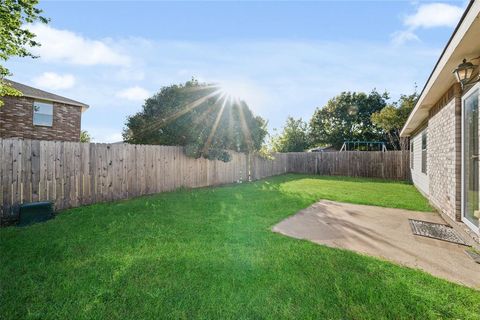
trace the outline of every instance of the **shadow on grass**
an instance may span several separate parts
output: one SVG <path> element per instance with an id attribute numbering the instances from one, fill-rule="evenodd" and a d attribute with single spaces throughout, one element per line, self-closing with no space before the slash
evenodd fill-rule
<path id="1" fill-rule="evenodd" d="M 306 183 L 304 176 L 289 175 L 251 183 L 193 190 L 183 190 L 128 200 L 95 205 L 69 210 L 50 222 L 21 229 L 11 228 L 0 230 L 2 263 L 0 267 L 0 281 L 2 285 L 2 303 L 0 314 L 1 319 L 14 319 L 30 317 L 47 318 L 118 318 L 127 319 L 150 318 L 216 318 L 227 319 L 250 318 L 356 318 L 451 318 L 474 319 L 480 304 L 478 292 L 434 278 L 421 272 L 400 267 L 380 260 L 281 236 L 270 231 L 271 226 L 317 200 L 318 193 L 307 194 L 299 184 Z M 354 197 L 365 197 L 360 191 Z"/>
<path id="2" fill-rule="evenodd" d="M 312 179 L 317 179 L 331 181 L 342 181 L 347 182 L 366 183 L 370 183 L 374 182 L 376 183 L 395 184 L 399 184 L 414 185 L 410 181 L 406 180 L 396 180 L 376 178 L 353 177 L 345 176 L 338 176 L 316 175 L 312 175 L 297 173 L 288 173 L 288 174 L 276 177 L 285 177 L 293 179 L 305 178 Z"/>

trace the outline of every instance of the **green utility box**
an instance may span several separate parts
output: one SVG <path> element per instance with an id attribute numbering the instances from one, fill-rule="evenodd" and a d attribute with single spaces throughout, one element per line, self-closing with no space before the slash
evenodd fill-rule
<path id="1" fill-rule="evenodd" d="M 19 210 L 19 221 L 18 226 L 25 226 L 33 224 L 39 222 L 43 222 L 48 220 L 54 217 L 53 210 L 53 202 L 34 202 L 32 203 L 28 203 L 20 205 Z"/>

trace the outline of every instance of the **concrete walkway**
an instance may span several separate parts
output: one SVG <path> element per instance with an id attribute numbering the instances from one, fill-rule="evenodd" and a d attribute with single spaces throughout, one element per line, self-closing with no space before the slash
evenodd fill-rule
<path id="1" fill-rule="evenodd" d="M 308 240 L 331 247 L 342 248 L 385 259 L 410 267 L 421 269 L 436 276 L 474 288 L 480 289 L 480 264 L 475 263 L 465 252 L 468 247 L 439 240 L 413 235 L 411 231 L 408 219 L 415 219 L 438 223 L 446 223 L 438 214 L 378 207 L 349 204 L 322 200 L 275 225 L 273 231 L 295 238 Z"/>

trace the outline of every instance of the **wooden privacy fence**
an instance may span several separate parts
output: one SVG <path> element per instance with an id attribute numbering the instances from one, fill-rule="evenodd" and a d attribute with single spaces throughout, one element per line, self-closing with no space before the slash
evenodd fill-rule
<path id="1" fill-rule="evenodd" d="M 289 172 L 383 178 L 404 180 L 409 179 L 408 152 L 384 152 L 286 153 L 274 155 L 274 159 L 266 159 L 253 155 L 231 152 L 231 161 L 226 163 L 218 160 L 194 159 L 185 156 L 182 147 L 120 144 L 93 144 L 70 142 L 15 139 L 0 139 L 0 219 L 4 222 L 16 218 L 16 208 L 19 203 L 39 201 L 53 201 L 57 210 L 88 204 L 121 199 L 173 190 L 183 187 L 190 188 L 209 186 L 260 179 Z"/>
<path id="2" fill-rule="evenodd" d="M 250 167 L 250 174 L 251 180 L 256 180 L 288 172 L 288 153 L 276 153 L 272 159 L 267 159 L 257 156 L 251 156 L 249 161 Z"/>
<path id="3" fill-rule="evenodd" d="M 192 188 L 218 185 L 261 178 L 286 173 L 286 162 L 259 159 L 255 156 L 230 151 L 232 161 L 226 162 L 203 159 L 195 159 L 185 156 L 182 147 L 120 144 L 103 144 L 14 139 L 0 139 L 0 182 L 1 186 L 0 199 L 1 210 L 0 217 L 3 221 L 15 217 L 15 208 L 18 204 L 35 201 L 53 201 L 57 210 L 88 204 L 121 199 L 173 190 L 183 187 Z"/>
<path id="4" fill-rule="evenodd" d="M 396 180 L 410 180 L 409 155 L 408 151 L 367 152 L 357 151 L 348 151 L 344 152 L 332 152 L 288 153 L 288 164 L 287 171 L 294 173 L 306 173 L 323 175 L 378 178 Z"/>

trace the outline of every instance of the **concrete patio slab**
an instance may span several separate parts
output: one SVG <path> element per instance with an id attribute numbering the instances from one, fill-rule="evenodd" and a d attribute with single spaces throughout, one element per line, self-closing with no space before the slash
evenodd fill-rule
<path id="1" fill-rule="evenodd" d="M 275 225 L 273 231 L 295 238 L 309 240 L 316 243 L 337 248 L 342 248 L 385 259 L 409 267 L 421 269 L 433 275 L 474 288 L 480 289 L 480 264 L 475 263 L 465 252 L 467 247 L 449 242 L 413 235 L 410 228 L 409 219 L 415 219 L 438 223 L 446 223 L 443 219 L 435 213 L 421 212 L 361 205 L 348 204 L 322 200 Z"/>

